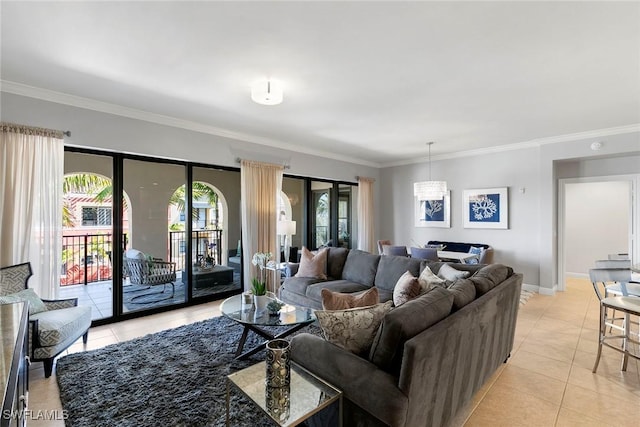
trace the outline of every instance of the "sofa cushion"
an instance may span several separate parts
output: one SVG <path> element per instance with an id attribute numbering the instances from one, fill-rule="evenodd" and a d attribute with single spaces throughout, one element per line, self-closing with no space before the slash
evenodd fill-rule
<path id="1" fill-rule="evenodd" d="M 315 278 L 295 277 L 291 277 L 286 279 L 284 286 L 289 292 L 291 292 L 302 295 L 306 295 L 308 287 L 313 284 L 325 281 Z"/>
<path id="2" fill-rule="evenodd" d="M 439 270 L 437 276 L 442 279 L 450 281 L 454 281 L 458 279 L 466 278 L 470 276 L 470 272 L 466 271 L 458 270 L 450 265 L 445 263 Z"/>
<path id="3" fill-rule="evenodd" d="M 373 286 L 379 261 L 380 261 L 381 256 L 358 250 L 350 250 L 345 263 L 342 273 L 342 279 L 362 284 L 371 287 Z"/>
<path id="4" fill-rule="evenodd" d="M 302 247 L 301 258 L 298 270 L 294 277 L 301 277 L 323 279 L 324 281 L 327 277 L 326 275 L 327 259 L 327 249 L 321 249 L 315 254 L 311 253 L 306 247 Z"/>
<path id="5" fill-rule="evenodd" d="M 371 306 L 379 303 L 377 288 L 373 287 L 363 292 L 357 293 L 350 293 L 332 292 L 331 290 L 324 288 L 321 291 L 322 302 L 323 310 L 341 310 L 353 308 Z"/>
<path id="6" fill-rule="evenodd" d="M 392 310 L 385 316 L 372 344 L 369 359 L 380 368 L 393 374 L 399 374 L 405 342 L 437 322 L 448 316 L 451 311 L 454 297 L 452 293 L 442 287 L 435 287 L 426 293 Z"/>
<path id="7" fill-rule="evenodd" d="M 0 304 L 12 303 L 21 302 L 29 302 L 28 307 L 29 315 L 35 314 L 40 312 L 47 311 L 47 308 L 42 300 L 35 292 L 32 288 L 27 288 L 15 293 L 4 296 L 0 296 Z"/>
<path id="8" fill-rule="evenodd" d="M 322 300 L 322 289 L 327 289 L 333 292 L 351 293 L 364 291 L 370 289 L 370 287 L 357 283 L 345 280 L 336 280 L 334 281 L 323 281 L 312 284 L 307 287 L 305 295 L 309 298 L 321 302 Z"/>
<path id="9" fill-rule="evenodd" d="M 378 265 L 374 283 L 377 288 L 388 290 L 392 292 L 399 278 L 406 272 L 410 272 L 413 276 L 418 277 L 420 270 L 420 260 L 401 256 L 385 256 L 381 257 Z"/>
<path id="10" fill-rule="evenodd" d="M 328 247 L 327 264 L 327 277 L 334 279 L 339 279 L 342 277 L 342 273 L 347 257 L 349 253 L 349 249 L 345 248 L 335 247 Z"/>
<path id="11" fill-rule="evenodd" d="M 476 289 L 472 281 L 468 279 L 460 279 L 450 284 L 446 287 L 448 291 L 452 293 L 454 298 L 453 303 L 453 311 L 457 311 L 474 300 L 476 296 Z"/>
<path id="12" fill-rule="evenodd" d="M 328 311 L 320 310 L 315 312 L 326 340 L 341 347 L 357 355 L 367 355 L 377 331 L 384 316 L 391 310 L 392 302 L 389 302 L 377 304 L 373 306 L 343 310 Z"/>
<path id="13" fill-rule="evenodd" d="M 393 298 L 394 306 L 397 307 L 419 296 L 422 290 L 421 286 L 417 278 L 407 271 L 400 277 L 395 285 L 393 292 Z"/>
<path id="14" fill-rule="evenodd" d="M 491 264 L 485 266 L 480 269 L 473 275 L 470 278 L 476 288 L 477 297 L 483 295 L 505 280 L 513 274 L 513 268 L 500 264 Z"/>

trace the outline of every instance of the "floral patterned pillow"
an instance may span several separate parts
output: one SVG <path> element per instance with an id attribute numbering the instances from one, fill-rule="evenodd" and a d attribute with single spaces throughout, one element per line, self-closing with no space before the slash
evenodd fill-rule
<path id="1" fill-rule="evenodd" d="M 368 307 L 343 310 L 325 311 L 319 310 L 315 312 L 326 340 L 360 356 L 367 356 L 379 327 L 385 315 L 391 310 L 393 304 L 392 300 L 387 302 Z"/>

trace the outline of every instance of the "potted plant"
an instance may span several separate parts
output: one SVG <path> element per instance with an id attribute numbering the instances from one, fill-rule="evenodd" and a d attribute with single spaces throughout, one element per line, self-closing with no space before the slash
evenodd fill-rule
<path id="1" fill-rule="evenodd" d="M 271 299 L 267 296 L 266 275 L 265 269 L 271 257 L 271 253 L 265 253 L 257 252 L 252 258 L 252 264 L 257 267 L 257 275 L 251 279 L 251 286 L 254 297 L 254 302 L 256 313 L 262 313 Z"/>
<path id="2" fill-rule="evenodd" d="M 267 309 L 270 316 L 275 316 L 279 315 L 280 310 L 285 304 L 281 302 L 276 300 L 273 300 L 267 304 Z"/>

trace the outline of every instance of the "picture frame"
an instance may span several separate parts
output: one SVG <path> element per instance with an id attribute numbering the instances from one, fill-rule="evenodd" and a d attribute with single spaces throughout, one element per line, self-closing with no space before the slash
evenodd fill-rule
<path id="1" fill-rule="evenodd" d="M 509 209 L 508 202 L 508 187 L 501 187 L 499 188 L 471 189 L 463 191 L 463 227 L 465 228 L 508 229 L 508 213 Z"/>
<path id="2" fill-rule="evenodd" d="M 426 199 L 415 196 L 414 198 L 415 224 L 416 227 L 429 227 L 450 228 L 450 198 L 451 192 L 447 191 L 445 195 L 442 199 Z"/>

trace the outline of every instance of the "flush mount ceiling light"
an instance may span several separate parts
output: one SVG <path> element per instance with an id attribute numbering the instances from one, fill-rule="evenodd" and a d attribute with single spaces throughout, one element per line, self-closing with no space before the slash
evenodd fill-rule
<path id="1" fill-rule="evenodd" d="M 428 162 L 429 164 L 429 181 L 417 182 L 414 183 L 414 195 L 420 200 L 439 200 L 443 199 L 447 191 L 447 183 L 444 181 L 431 181 L 431 146 L 435 142 L 428 142 L 429 152 Z"/>
<path id="2" fill-rule="evenodd" d="M 268 80 L 261 80 L 254 83 L 251 88 L 251 99 L 258 104 L 267 105 L 279 105 L 283 100 L 283 91 L 282 86 L 279 82 L 272 80 Z"/>

